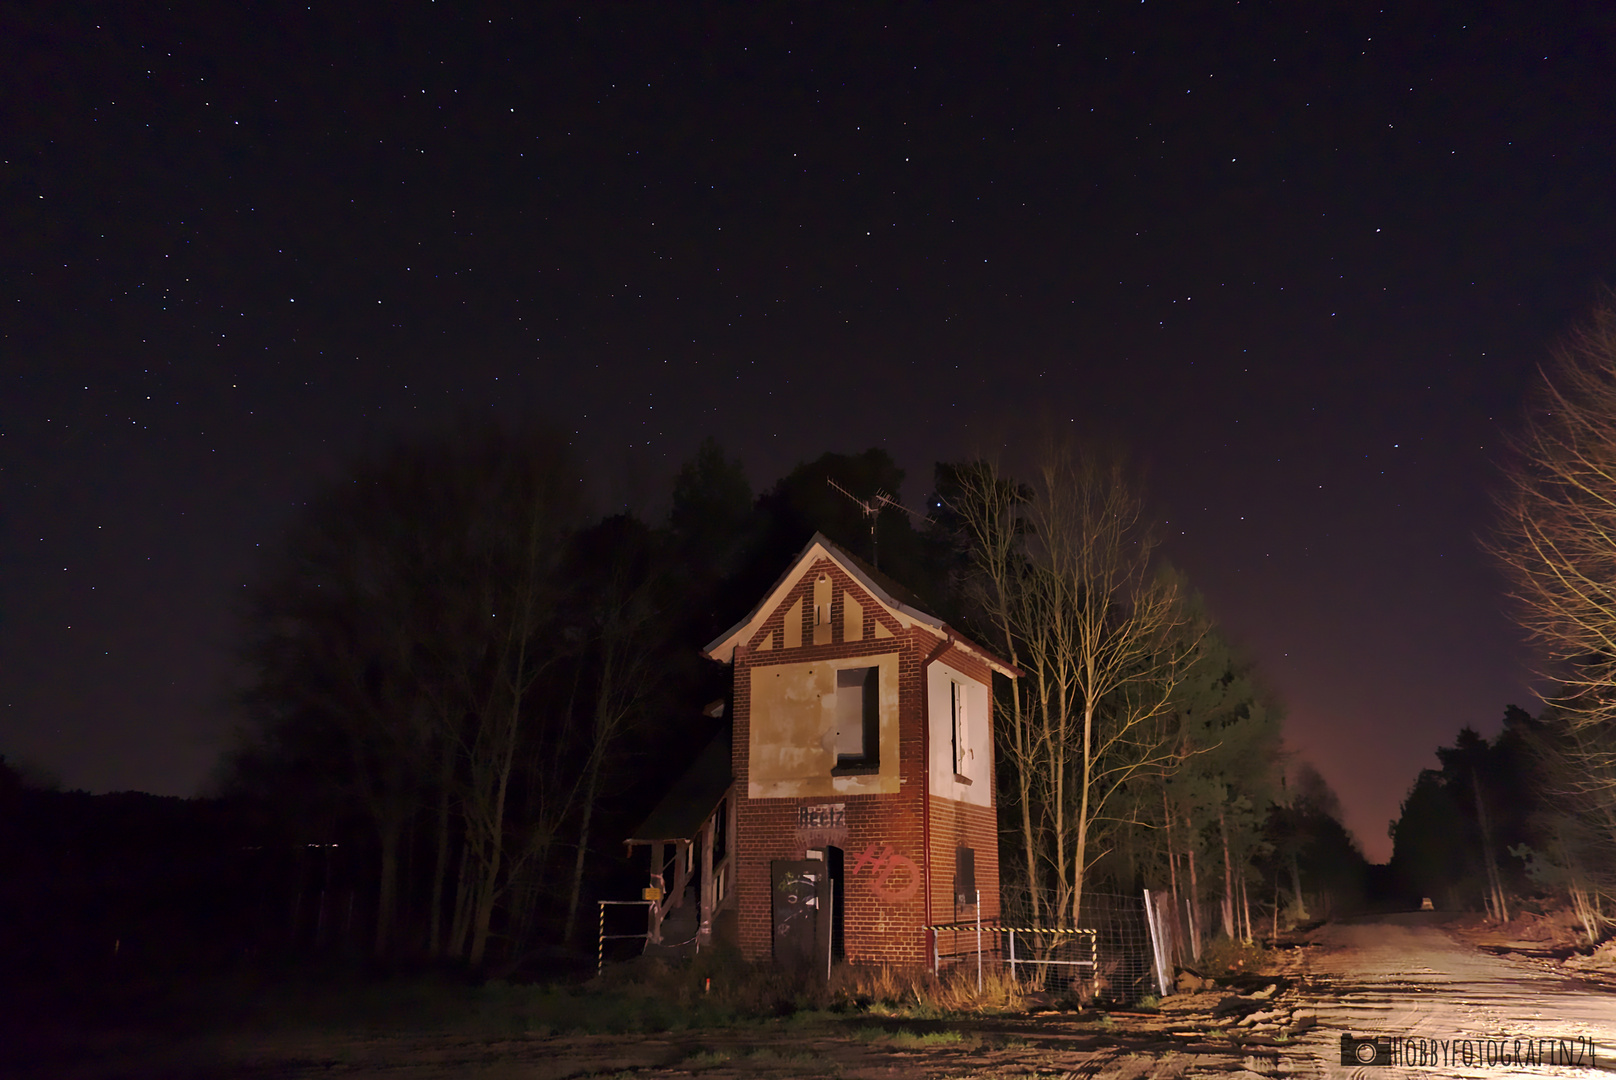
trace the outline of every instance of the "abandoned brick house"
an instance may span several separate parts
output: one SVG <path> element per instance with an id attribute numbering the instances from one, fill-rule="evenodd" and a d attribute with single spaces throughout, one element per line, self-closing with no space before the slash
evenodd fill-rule
<path id="1" fill-rule="evenodd" d="M 732 731 L 706 750 L 627 843 L 652 848 L 652 939 L 732 937 L 748 960 L 857 962 L 930 965 L 965 948 L 949 924 L 997 921 L 1000 910 L 992 725 L 992 674 L 1014 677 L 1014 670 L 925 611 L 904 590 L 817 534 L 753 611 L 704 650 L 710 658 L 733 665 Z"/>

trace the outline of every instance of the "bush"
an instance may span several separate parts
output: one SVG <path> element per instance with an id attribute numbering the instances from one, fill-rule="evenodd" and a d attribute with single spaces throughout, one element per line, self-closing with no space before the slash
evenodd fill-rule
<path id="1" fill-rule="evenodd" d="M 1212 976 L 1263 972 L 1271 966 L 1273 958 L 1271 951 L 1259 944 L 1234 941 L 1224 937 L 1220 937 L 1209 943 L 1202 952 L 1199 965 L 1203 973 Z"/>

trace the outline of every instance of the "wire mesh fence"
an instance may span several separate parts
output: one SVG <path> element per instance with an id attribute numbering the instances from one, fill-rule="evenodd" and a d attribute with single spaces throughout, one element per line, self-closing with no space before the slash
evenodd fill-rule
<path id="1" fill-rule="evenodd" d="M 1160 992 L 1162 962 L 1158 956 L 1144 896 L 1085 892 L 1076 926 L 1056 926 L 1030 918 L 1031 911 L 1024 909 L 1020 918 L 978 927 L 973 923 L 944 924 L 933 927 L 933 968 L 939 972 L 961 964 L 977 964 L 1009 976 L 1030 990 L 1131 1003 Z"/>

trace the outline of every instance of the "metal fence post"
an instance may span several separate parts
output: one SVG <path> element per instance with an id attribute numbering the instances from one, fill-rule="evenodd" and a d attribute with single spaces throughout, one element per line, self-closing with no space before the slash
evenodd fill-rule
<path id="1" fill-rule="evenodd" d="M 1009 936 L 1009 963 L 1013 986 L 1016 982 L 1015 930 L 1012 929 L 1008 932 Z"/>
<path id="2" fill-rule="evenodd" d="M 983 987 L 982 946 L 982 936 L 980 902 L 980 893 L 978 889 L 975 894 L 976 904 L 977 970 L 978 980 L 978 995 L 982 995 Z"/>

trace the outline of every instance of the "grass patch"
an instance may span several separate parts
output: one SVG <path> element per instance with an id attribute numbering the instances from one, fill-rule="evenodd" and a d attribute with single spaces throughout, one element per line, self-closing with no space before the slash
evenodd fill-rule
<path id="1" fill-rule="evenodd" d="M 956 970 L 937 977 L 925 971 L 873 966 L 837 965 L 829 979 L 745 963 L 734 950 L 711 949 L 689 962 L 675 964 L 644 958 L 608 969 L 604 975 L 579 985 L 490 982 L 476 985 L 450 974 L 381 978 L 356 970 L 310 971 L 282 977 L 260 976 L 202 981 L 157 998 L 126 992 L 143 1011 L 125 1010 L 130 1019 L 182 1016 L 194 1028 L 275 1030 L 333 1034 L 457 1032 L 474 1036 L 634 1034 L 767 1024 L 802 1029 L 858 1017 L 928 1020 L 1016 1011 L 1024 1007 L 1019 989 L 1001 976 L 990 976 L 979 993 L 973 971 Z"/>
<path id="2" fill-rule="evenodd" d="M 686 1057 L 681 1064 L 692 1069 L 699 1069 L 715 1067 L 731 1061 L 731 1054 L 718 1050 L 699 1050 Z"/>
<path id="3" fill-rule="evenodd" d="M 822 1059 L 817 1055 L 807 1051 L 783 1051 L 768 1047 L 757 1047 L 746 1054 L 748 1060 L 759 1063 L 810 1064 L 818 1065 L 823 1064 Z"/>
<path id="4" fill-rule="evenodd" d="M 938 977 L 926 971 L 885 966 L 837 965 L 828 980 L 811 974 L 797 975 L 769 966 L 746 964 L 733 950 L 713 949 L 687 964 L 677 965 L 643 959 L 614 969 L 587 985 L 587 998 L 601 1007 L 583 1020 L 589 1030 L 665 1030 L 661 1025 L 691 1027 L 785 1019 L 790 1023 L 807 1025 L 858 1014 L 907 1019 L 931 1019 L 1022 1011 L 1025 1002 L 1019 987 L 1003 973 L 988 973 L 978 991 L 974 972 L 957 969 Z M 558 1010 L 566 1002 L 552 1002 Z"/>
<path id="5" fill-rule="evenodd" d="M 914 1049 L 945 1046 L 955 1046 L 963 1044 L 966 1040 L 958 1031 L 942 1031 L 923 1033 L 903 1031 L 893 1035 L 891 1040 L 894 1045 Z"/>
<path id="6" fill-rule="evenodd" d="M 882 966 L 843 965 L 834 968 L 828 989 L 838 1007 L 898 1018 L 928 1019 L 1022 1011 L 1026 1002 L 1020 986 L 1004 972 L 984 972 L 982 987 L 978 990 L 975 972 L 957 967 L 937 977 L 926 971 Z"/>

